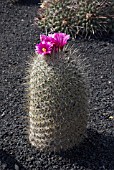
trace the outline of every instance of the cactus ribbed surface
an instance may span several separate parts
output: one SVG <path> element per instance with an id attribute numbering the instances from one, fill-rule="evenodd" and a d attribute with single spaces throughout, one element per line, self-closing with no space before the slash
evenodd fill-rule
<path id="1" fill-rule="evenodd" d="M 77 62 L 73 60 L 71 56 L 68 58 L 69 54 L 61 54 L 53 56 L 43 56 L 38 54 L 34 56 L 33 61 L 29 69 L 29 104 L 30 128 L 29 141 L 41 151 L 60 151 L 61 149 L 66 150 L 74 146 L 79 144 L 85 136 L 87 122 L 88 112 L 88 106 L 87 97 L 86 86 L 83 75 L 78 68 Z"/>

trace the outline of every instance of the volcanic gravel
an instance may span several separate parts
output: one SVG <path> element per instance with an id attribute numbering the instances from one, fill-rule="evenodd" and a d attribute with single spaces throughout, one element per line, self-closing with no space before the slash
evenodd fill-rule
<path id="1" fill-rule="evenodd" d="M 40 152 L 29 143 L 27 130 L 28 128 L 28 113 L 23 108 L 23 104 L 25 92 L 24 80 L 27 64 L 31 57 L 33 57 L 34 47 L 38 40 L 40 32 L 34 25 L 34 18 L 36 17 L 38 9 L 38 5 L 37 1 L 31 0 L 26 1 L 12 5 L 7 0 L 0 0 L 0 35 L 1 33 L 0 42 L 0 113 L 0 170 L 72 170 L 114 170 L 114 37 L 106 40 L 89 40 L 91 41 L 79 40 L 76 41 L 76 46 L 78 53 L 83 59 L 86 58 L 86 62 L 90 65 L 87 68 L 89 78 L 90 90 L 90 99 L 89 103 L 90 107 L 90 114 L 87 129 L 87 137 L 83 143 L 77 148 L 75 147 L 69 151 L 56 154 L 52 153 L 46 154 Z"/>

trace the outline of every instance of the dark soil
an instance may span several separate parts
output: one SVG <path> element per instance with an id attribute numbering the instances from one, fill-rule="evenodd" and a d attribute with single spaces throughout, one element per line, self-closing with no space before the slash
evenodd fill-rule
<path id="1" fill-rule="evenodd" d="M 11 5 L 7 0 L 0 0 L 0 29 L 1 33 L 0 44 L 0 93 L 0 160 L 0 170 L 44 170 L 108 170 L 114 170 L 114 38 L 100 41 L 96 40 L 87 41 L 77 40 L 76 44 L 79 54 L 81 54 L 82 58 L 87 58 L 90 81 L 90 116 L 88 122 L 88 136 L 85 141 L 81 144 L 79 148 L 74 148 L 66 153 L 54 154 L 52 153 L 48 154 L 40 153 L 35 147 L 31 146 L 28 140 L 27 127 L 28 125 L 27 114 L 23 108 L 23 102 L 25 91 L 24 85 L 25 69 L 27 66 L 27 62 L 33 55 L 34 51 L 34 47 L 39 38 L 39 31 L 33 26 L 34 18 L 37 14 L 38 6 L 37 1 L 31 0 L 22 2 L 19 4 Z"/>

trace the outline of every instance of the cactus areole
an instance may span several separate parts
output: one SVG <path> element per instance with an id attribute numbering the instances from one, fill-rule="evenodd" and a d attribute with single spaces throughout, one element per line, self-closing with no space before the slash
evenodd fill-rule
<path id="1" fill-rule="evenodd" d="M 88 110 L 87 94 L 86 89 L 86 84 L 83 77 L 81 72 L 78 70 L 77 63 L 72 58 L 73 52 L 72 54 L 69 48 L 65 54 L 64 48 L 70 36 L 63 33 L 56 33 L 54 34 L 49 34 L 48 36 L 42 35 L 40 36 L 41 42 L 36 45 L 36 54 L 33 58 L 33 61 L 29 69 L 29 110 L 30 124 L 29 139 L 32 145 L 36 146 L 40 151 L 51 151 L 58 152 L 62 150 L 66 150 L 71 148 L 76 145 L 77 145 L 81 142 L 85 135 L 87 122 Z"/>

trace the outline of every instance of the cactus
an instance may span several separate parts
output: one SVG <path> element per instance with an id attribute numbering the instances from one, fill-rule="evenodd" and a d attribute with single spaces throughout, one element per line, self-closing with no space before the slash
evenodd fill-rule
<path id="1" fill-rule="evenodd" d="M 48 32 L 51 32 L 62 31 L 69 34 L 73 37 L 80 36 L 87 37 L 87 38 L 92 36 L 95 37 L 101 37 L 114 31 L 114 1 L 112 0 L 66 0 L 58 0 L 50 1 L 52 0 L 48 0 L 43 2 L 39 11 L 38 12 L 38 16 L 37 23 L 40 28 L 45 31 L 46 28 Z"/>
<path id="2" fill-rule="evenodd" d="M 77 34 L 82 35 L 87 37 L 92 36 L 102 36 L 109 33 L 110 32 L 112 32 L 114 28 L 114 11 L 113 9 L 114 5 L 114 1 L 112 0 L 93 0 L 95 1 L 89 0 L 77 0 L 76 10 L 76 14 L 77 18 L 76 17 L 77 29 Z"/>
<path id="3" fill-rule="evenodd" d="M 38 12 L 38 15 L 36 24 L 38 24 L 39 28 L 45 32 L 45 29 L 47 29 L 47 32 L 64 32 L 73 36 L 74 38 L 75 34 L 75 29 L 76 31 L 75 24 L 75 9 L 70 7 L 71 3 L 70 0 L 47 0 L 42 3 L 41 7 Z"/>
<path id="4" fill-rule="evenodd" d="M 83 140 L 86 133 L 86 129 L 88 114 L 88 110 L 87 91 L 86 82 L 82 72 L 79 67 L 77 60 L 74 60 L 73 56 L 76 53 L 70 52 L 73 50 L 68 48 L 66 51 L 65 49 L 57 54 L 45 56 L 46 55 L 36 54 L 33 58 L 33 60 L 29 68 L 28 90 L 29 102 L 29 108 L 30 126 L 29 139 L 32 145 L 36 146 L 40 151 L 51 151 L 58 152 L 61 150 L 65 150 L 69 149 L 74 146 L 78 146 L 81 141 Z"/>

